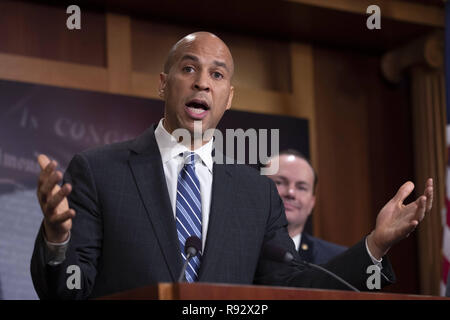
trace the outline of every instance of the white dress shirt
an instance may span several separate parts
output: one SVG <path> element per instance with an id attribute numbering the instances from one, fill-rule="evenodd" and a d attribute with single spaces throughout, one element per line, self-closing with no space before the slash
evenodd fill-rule
<path id="1" fill-rule="evenodd" d="M 300 250 L 299 249 L 299 248 L 301 241 L 301 235 L 302 235 L 300 232 L 299 234 L 295 235 L 297 236 L 291 237 L 294 243 L 296 251 Z"/>
<path id="2" fill-rule="evenodd" d="M 176 217 L 176 203 L 178 176 L 184 165 L 182 153 L 187 152 L 192 152 L 187 147 L 177 142 L 174 136 L 167 132 L 163 125 L 163 119 L 161 119 L 155 131 L 155 136 L 161 156 L 169 195 L 174 217 Z M 199 157 L 201 161 L 195 161 L 195 170 L 200 184 L 200 188 L 202 212 L 202 253 L 204 248 L 206 239 L 208 226 L 211 200 L 211 196 L 213 173 L 213 161 L 212 156 L 213 140 L 211 139 L 206 144 L 197 149 L 193 150 Z"/>

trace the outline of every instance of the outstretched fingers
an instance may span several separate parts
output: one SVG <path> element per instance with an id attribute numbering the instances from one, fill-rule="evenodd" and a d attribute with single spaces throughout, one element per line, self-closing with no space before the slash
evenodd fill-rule
<path id="1" fill-rule="evenodd" d="M 56 168 L 57 164 L 55 161 L 50 161 L 44 165 L 43 163 L 44 163 L 42 159 L 41 161 L 40 159 L 39 164 L 41 168 L 41 171 L 39 175 L 38 183 L 38 187 L 40 187 L 48 178 L 54 170 Z"/>
<path id="2" fill-rule="evenodd" d="M 425 196 L 421 196 L 415 201 L 417 208 L 414 213 L 413 220 L 417 221 L 417 224 L 421 222 L 423 219 L 425 215 L 427 203 L 427 199 Z"/>
<path id="3" fill-rule="evenodd" d="M 75 216 L 75 210 L 69 208 L 69 205 L 67 197 L 72 190 L 72 186 L 69 184 L 64 184 L 61 188 L 59 184 L 63 178 L 62 172 L 57 170 L 58 165 L 56 161 L 52 161 L 45 155 L 38 155 L 38 162 L 41 169 L 39 176 L 37 191 L 38 198 L 44 217 L 44 230 L 47 240 L 51 242 L 60 243 L 67 239 L 67 235 L 72 226 L 72 220 Z"/>
<path id="4" fill-rule="evenodd" d="M 48 222 L 53 225 L 61 224 L 70 219 L 73 219 L 75 216 L 75 211 L 72 209 L 70 209 L 62 213 L 53 215 L 48 219 Z"/>
<path id="5" fill-rule="evenodd" d="M 40 166 L 41 170 L 44 170 L 50 162 L 50 159 L 45 155 L 44 154 L 40 154 L 37 159 Z"/>
<path id="6" fill-rule="evenodd" d="M 44 204 L 51 198 L 52 192 L 55 187 L 62 179 L 62 173 L 57 171 L 53 171 L 43 182 L 40 186 L 39 189 L 40 201 Z"/>
<path id="7" fill-rule="evenodd" d="M 58 206 L 70 193 L 72 189 L 71 185 L 69 184 L 65 184 L 53 195 L 49 197 L 47 204 L 47 212 L 51 213 L 55 211 L 55 210 Z"/>
<path id="8" fill-rule="evenodd" d="M 424 194 L 420 196 L 413 202 L 404 207 L 404 213 L 402 216 L 405 218 L 404 223 L 406 223 L 406 229 L 408 232 L 408 234 L 414 230 L 417 226 L 424 218 L 426 213 L 430 211 L 432 206 L 433 196 L 433 183 L 432 179 L 428 179 L 426 183 Z"/>
<path id="9" fill-rule="evenodd" d="M 394 197 L 393 200 L 400 203 L 401 204 L 403 204 L 404 200 L 409 196 L 414 189 L 414 185 L 412 182 L 408 181 L 401 186 Z"/>
<path id="10" fill-rule="evenodd" d="M 426 198 L 426 212 L 428 212 L 431 210 L 433 201 L 434 191 L 433 184 L 433 180 L 430 178 L 429 178 L 426 183 L 424 194 Z"/>

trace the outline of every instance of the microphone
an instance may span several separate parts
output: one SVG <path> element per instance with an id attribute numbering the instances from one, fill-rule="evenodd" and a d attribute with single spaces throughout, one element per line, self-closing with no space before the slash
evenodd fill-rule
<path id="1" fill-rule="evenodd" d="M 286 263 L 287 264 L 291 263 L 294 259 L 294 256 L 288 251 L 276 246 L 270 244 L 266 244 L 263 249 L 263 251 L 262 255 L 270 260 L 278 262 Z"/>
<path id="2" fill-rule="evenodd" d="M 196 256 L 200 251 L 201 253 L 202 243 L 199 237 L 195 236 L 191 236 L 186 239 L 185 246 L 184 250 L 186 255 L 186 259 L 178 279 L 178 282 L 183 282 L 185 277 L 185 272 L 189 262 L 192 257 Z"/>
<path id="3" fill-rule="evenodd" d="M 274 245 L 270 244 L 265 244 L 264 248 L 262 253 L 264 257 L 270 260 L 287 264 L 291 264 L 298 267 L 305 267 L 314 268 L 331 276 L 352 290 L 356 292 L 360 292 L 359 290 L 340 277 L 334 273 L 321 266 L 308 262 L 304 260 L 297 261 L 292 254 L 288 251 L 284 249 Z"/>

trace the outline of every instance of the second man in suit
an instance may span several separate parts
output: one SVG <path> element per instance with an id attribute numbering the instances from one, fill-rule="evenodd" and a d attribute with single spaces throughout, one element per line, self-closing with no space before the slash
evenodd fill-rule
<path id="1" fill-rule="evenodd" d="M 282 198 L 288 222 L 288 231 L 301 258 L 308 262 L 316 264 L 324 264 L 347 249 L 346 247 L 329 242 L 307 234 L 304 230 L 306 223 L 314 208 L 316 199 L 315 191 L 318 180 L 317 174 L 308 160 L 303 154 L 296 150 L 292 149 L 288 149 L 280 152 L 276 160 L 279 161 L 279 169 L 276 174 L 269 176 L 275 183 L 280 196 Z"/>

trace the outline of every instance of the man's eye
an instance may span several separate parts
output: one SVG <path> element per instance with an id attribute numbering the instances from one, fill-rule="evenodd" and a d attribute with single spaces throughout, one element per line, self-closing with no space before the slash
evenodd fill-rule
<path id="1" fill-rule="evenodd" d="M 194 68 L 190 66 L 185 66 L 184 68 L 183 66 L 183 71 L 188 72 L 186 73 L 190 73 L 194 71 Z"/>
<path id="2" fill-rule="evenodd" d="M 222 79 L 223 77 L 223 75 L 221 73 L 217 72 L 213 72 L 213 77 L 216 79 Z"/>

